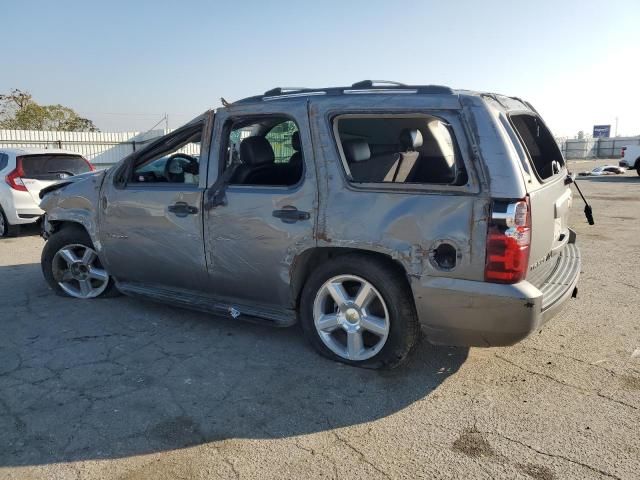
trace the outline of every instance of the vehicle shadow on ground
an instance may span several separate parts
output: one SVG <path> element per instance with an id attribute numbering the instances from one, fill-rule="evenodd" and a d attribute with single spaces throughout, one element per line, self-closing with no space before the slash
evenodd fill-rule
<path id="1" fill-rule="evenodd" d="M 82 301 L 57 297 L 46 287 L 37 264 L 0 267 L 0 302 L 4 310 L 0 331 L 0 466 L 32 465 L 92 459 L 113 458 L 163 451 L 232 438 L 282 438 L 367 423 L 400 411 L 428 396 L 465 362 L 469 349 L 434 347 L 423 341 L 406 364 L 394 370 L 378 372 L 350 367 L 321 358 L 305 343 L 299 328 L 277 329 L 219 318 L 125 297 Z"/>
<path id="2" fill-rule="evenodd" d="M 40 224 L 36 223 L 21 225 L 17 234 L 12 237 L 7 238 L 17 238 L 31 236 L 39 236 L 40 234 L 41 228 Z"/>

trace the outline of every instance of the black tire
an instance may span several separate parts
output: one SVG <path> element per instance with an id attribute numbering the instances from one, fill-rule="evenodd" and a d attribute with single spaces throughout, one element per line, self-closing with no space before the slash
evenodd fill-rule
<path id="1" fill-rule="evenodd" d="M 49 237 L 43 249 L 41 257 L 41 267 L 46 281 L 56 294 L 65 297 L 73 297 L 62 289 L 54 277 L 53 270 L 53 261 L 54 257 L 59 250 L 68 245 L 78 244 L 86 246 L 93 249 L 94 247 L 88 234 L 83 227 L 74 225 L 67 225 L 62 228 Z M 107 288 L 99 295 L 95 298 L 108 298 L 121 295 L 116 286 L 113 278 L 110 276 Z"/>
<path id="2" fill-rule="evenodd" d="M 1 206 L 0 208 L 0 213 L 1 219 L 4 225 L 4 229 L 0 231 L 0 238 L 13 237 L 18 235 L 20 231 L 20 225 L 13 225 L 9 223 L 7 218 Z"/>
<path id="3" fill-rule="evenodd" d="M 420 337 L 420 327 L 410 287 L 406 278 L 399 270 L 381 261 L 373 260 L 370 256 L 361 254 L 347 254 L 335 258 L 323 264 L 312 272 L 304 286 L 300 301 L 299 316 L 304 334 L 307 339 L 320 354 L 330 359 L 355 366 L 374 369 L 393 368 L 403 363 Z M 359 361 L 350 360 L 337 355 L 326 346 L 320 337 L 314 325 L 313 306 L 318 291 L 326 281 L 339 275 L 354 275 L 369 281 L 382 296 L 389 312 L 390 327 L 386 342 L 380 351 L 370 359 Z"/>

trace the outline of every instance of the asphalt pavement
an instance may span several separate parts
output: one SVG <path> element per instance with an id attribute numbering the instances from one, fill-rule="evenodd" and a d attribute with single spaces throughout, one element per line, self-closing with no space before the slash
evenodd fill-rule
<path id="1" fill-rule="evenodd" d="M 621 176 L 579 179 L 581 188 L 592 202 L 597 225 L 587 226 L 577 194 L 571 219 L 584 258 L 578 297 L 542 330 L 514 347 L 485 349 L 434 347 L 423 340 L 407 364 L 395 370 L 378 372 L 348 367 L 319 357 L 304 340 L 298 327 L 276 330 L 126 297 L 81 301 L 55 296 L 45 283 L 38 264 L 43 241 L 32 228 L 19 237 L 0 240 L 0 478 L 244 479 L 381 478 L 640 479 L 640 177 L 633 171 Z M 575 171 L 592 168 L 593 162 L 571 163 Z"/>

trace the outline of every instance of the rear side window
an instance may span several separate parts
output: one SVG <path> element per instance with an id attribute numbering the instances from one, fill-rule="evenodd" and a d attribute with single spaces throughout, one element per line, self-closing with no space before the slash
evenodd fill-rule
<path id="1" fill-rule="evenodd" d="M 334 129 L 343 154 L 343 164 L 352 183 L 421 184 L 454 185 L 463 185 L 468 181 L 451 126 L 440 118 L 426 115 L 414 116 L 391 115 L 387 116 L 364 116 L 346 115 L 335 119 Z"/>
<path id="2" fill-rule="evenodd" d="M 6 168 L 8 164 L 8 155 L 3 153 L 0 153 L 0 171 Z"/>
<path id="3" fill-rule="evenodd" d="M 53 154 L 22 156 L 21 163 L 24 177 L 41 180 L 55 180 L 69 176 L 77 175 L 91 171 L 89 163 L 81 156 Z"/>
<path id="4" fill-rule="evenodd" d="M 551 133 L 541 121 L 535 116 L 526 114 L 510 115 L 511 121 L 523 145 L 527 151 L 533 167 L 539 177 L 544 180 L 551 177 L 555 174 L 559 173 L 564 165 L 564 161 L 560 151 Z"/>

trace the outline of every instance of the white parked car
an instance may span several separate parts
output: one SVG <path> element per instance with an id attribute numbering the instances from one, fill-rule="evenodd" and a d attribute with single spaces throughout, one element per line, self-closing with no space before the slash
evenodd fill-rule
<path id="1" fill-rule="evenodd" d="M 0 237 L 16 234 L 19 230 L 20 225 L 36 222 L 44 212 L 39 207 L 40 200 L 39 195 L 41 189 L 66 178 L 94 170 L 93 166 L 82 156 L 75 152 L 57 149 L 28 149 L 0 148 Z"/>
<path id="2" fill-rule="evenodd" d="M 635 169 L 640 176 L 640 145 L 629 145 L 622 147 L 621 152 L 622 157 L 619 162 L 619 166 L 624 167 L 630 169 Z"/>

